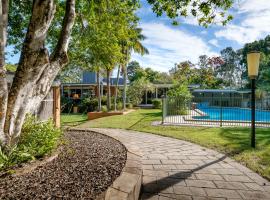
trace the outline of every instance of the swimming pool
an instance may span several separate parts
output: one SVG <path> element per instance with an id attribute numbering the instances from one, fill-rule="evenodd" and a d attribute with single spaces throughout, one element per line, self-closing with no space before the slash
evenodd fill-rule
<path id="1" fill-rule="evenodd" d="M 198 105 L 197 108 L 201 111 L 202 111 L 207 115 L 203 116 L 196 116 L 192 117 L 195 119 L 206 120 L 219 120 L 240 121 L 250 121 L 251 119 L 251 110 L 246 108 L 241 108 L 221 107 L 223 108 L 218 107 L 214 107 L 203 105 Z M 270 122 L 270 111 L 258 110 L 256 110 L 256 116 L 255 114 L 256 121 L 261 122 Z"/>

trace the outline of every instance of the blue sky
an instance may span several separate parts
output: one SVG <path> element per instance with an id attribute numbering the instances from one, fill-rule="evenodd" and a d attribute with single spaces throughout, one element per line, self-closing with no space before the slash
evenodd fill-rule
<path id="1" fill-rule="evenodd" d="M 270 33 L 270 4 L 269 0 L 236 0 L 233 8 L 229 11 L 235 18 L 225 27 L 218 23 L 218 18 L 216 24 L 209 27 L 207 29 L 199 26 L 196 19 L 190 17 L 180 19 L 181 24 L 178 26 L 171 25 L 172 20 L 165 16 L 157 18 L 155 14 L 152 11 L 150 6 L 143 0 L 141 9 L 137 12 L 141 20 L 140 25 L 143 29 L 143 34 L 148 38 L 142 43 L 149 49 L 150 54 L 143 57 L 139 55 L 133 54 L 132 59 L 138 61 L 144 67 L 150 67 L 159 71 L 167 71 L 174 66 L 174 64 L 182 61 L 189 60 L 196 63 L 199 56 L 205 54 L 210 55 L 218 55 L 221 50 L 229 46 L 233 47 L 235 49 L 241 48 L 245 43 L 264 38 L 266 36 Z"/>
<path id="2" fill-rule="evenodd" d="M 226 27 L 222 26 L 218 23 L 207 28 L 200 27 L 197 23 L 196 19 L 192 18 L 180 18 L 181 25 L 177 26 L 171 25 L 172 20 L 165 16 L 157 18 L 155 14 L 152 12 L 151 8 L 146 2 L 146 0 L 142 0 L 142 7 L 138 10 L 137 15 L 141 18 L 140 25 L 143 29 L 143 34 L 148 38 L 142 43 L 149 49 L 150 54 L 142 57 L 142 56 L 135 54 L 132 55 L 132 60 L 136 60 L 144 67 L 150 67 L 156 70 L 166 72 L 175 65 L 174 64 L 182 61 L 189 60 L 196 63 L 199 56 L 205 54 L 210 56 L 213 55 L 218 55 L 221 50 L 229 46 L 233 47 L 235 49 L 241 48 L 245 43 L 264 38 L 266 36 L 270 33 L 270 0 L 235 0 L 236 2 L 233 7 L 229 12 L 234 15 L 234 20 L 230 22 Z M 7 61 L 13 63 L 18 62 L 19 54 L 14 57 L 8 57 Z M 11 47 L 7 47 L 8 51 L 12 49 Z"/>

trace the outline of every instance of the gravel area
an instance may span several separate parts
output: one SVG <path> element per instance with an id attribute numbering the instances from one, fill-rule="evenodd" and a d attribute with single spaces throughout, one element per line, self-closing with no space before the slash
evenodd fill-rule
<path id="1" fill-rule="evenodd" d="M 72 199 L 94 199 L 109 187 L 116 178 L 120 175 L 121 171 L 125 164 L 126 158 L 126 148 L 119 142 L 106 136 L 100 134 L 89 132 L 70 131 L 65 134 L 67 142 L 61 149 L 59 155 L 55 160 L 37 168 L 30 172 L 22 175 L 11 175 L 0 178 L 0 199 Z"/>

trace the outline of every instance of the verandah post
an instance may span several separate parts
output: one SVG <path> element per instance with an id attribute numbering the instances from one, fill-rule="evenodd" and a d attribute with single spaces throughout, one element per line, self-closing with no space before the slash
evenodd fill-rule
<path id="1" fill-rule="evenodd" d="M 55 127 L 60 128 L 61 125 L 60 118 L 61 111 L 60 106 L 61 106 L 60 101 L 61 97 L 60 99 L 60 86 L 53 86 L 53 119 L 55 126 Z"/>

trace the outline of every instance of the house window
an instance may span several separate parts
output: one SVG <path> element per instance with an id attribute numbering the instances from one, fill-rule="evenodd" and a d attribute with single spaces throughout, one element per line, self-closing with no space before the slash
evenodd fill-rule
<path id="1" fill-rule="evenodd" d="M 90 97 L 91 95 L 91 90 L 89 89 L 82 89 L 82 98 Z"/>

